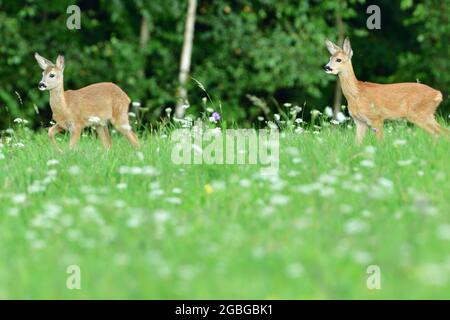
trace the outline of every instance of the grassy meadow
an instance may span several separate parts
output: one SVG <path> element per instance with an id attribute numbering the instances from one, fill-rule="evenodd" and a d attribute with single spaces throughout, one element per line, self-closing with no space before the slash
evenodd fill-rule
<path id="1" fill-rule="evenodd" d="M 113 134 L 113 149 L 105 153 L 96 137 L 87 132 L 74 152 L 55 153 L 44 131 L 33 133 L 17 125 L 3 136 L 0 154 L 0 298 L 67 299 L 133 298 L 138 299 L 188 298 L 201 299 L 317 299 L 448 298 L 450 294 L 450 192 L 449 140 L 433 139 L 419 129 L 400 123 L 387 125 L 384 142 L 377 143 L 370 132 L 361 147 L 354 143 L 354 128 L 329 126 L 316 133 L 309 130 L 300 133 L 285 131 L 280 136 L 280 167 L 278 176 L 263 177 L 258 165 L 174 165 L 171 160 L 170 132 L 141 134 L 142 149 L 134 151 L 123 137 Z M 70 264 L 79 266 L 81 273 L 81 290 L 70 290 L 66 288 L 67 268 Z M 369 265 L 377 265 L 381 272 L 381 289 L 369 290 L 366 284 Z M 68 137 L 60 134 L 57 141 L 67 149 Z"/>

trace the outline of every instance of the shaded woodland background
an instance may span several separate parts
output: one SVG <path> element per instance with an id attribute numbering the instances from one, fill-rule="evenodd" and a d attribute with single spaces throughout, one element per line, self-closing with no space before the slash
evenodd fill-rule
<path id="1" fill-rule="evenodd" d="M 259 115 L 268 118 L 285 102 L 302 105 L 306 116 L 310 109 L 322 109 L 335 103 L 336 78 L 323 73 L 322 67 L 330 59 L 323 42 L 327 37 L 336 42 L 346 34 L 350 37 L 354 52 L 353 63 L 357 77 L 361 80 L 384 83 L 420 81 L 444 92 L 447 97 L 450 86 L 450 33 L 449 16 L 450 0 L 430 0 L 373 1 L 355 0 L 329 1 L 303 0 L 234 0 L 198 0 L 190 76 L 200 81 L 214 100 L 222 104 L 222 116 L 241 125 L 250 125 Z M 188 0 L 100 0 L 96 1 L 0 0 L 0 129 L 8 128 L 16 117 L 26 118 L 36 128 L 47 125 L 51 118 L 48 95 L 36 89 L 42 73 L 33 57 L 35 51 L 54 61 L 59 52 L 66 57 L 65 89 L 76 89 L 95 82 L 113 81 L 123 88 L 133 100 L 140 102 L 145 123 L 156 122 L 166 115 L 165 108 L 175 109 Z M 190 80 L 187 85 L 191 114 L 197 114 L 203 109 L 202 98 L 206 95 L 194 80 Z M 66 27 L 67 7 L 75 3 L 82 9 L 81 30 L 70 30 Z M 381 30 L 366 29 L 367 6 L 375 3 L 381 7 Z M 438 111 L 445 116 L 449 110 L 448 97 Z M 255 105 L 247 95 L 259 97 L 264 103 Z"/>

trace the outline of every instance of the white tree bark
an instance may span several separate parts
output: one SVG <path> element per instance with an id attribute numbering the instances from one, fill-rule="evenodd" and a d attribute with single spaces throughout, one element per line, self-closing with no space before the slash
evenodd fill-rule
<path id="1" fill-rule="evenodd" d="M 336 25 L 338 29 L 338 45 L 341 45 L 343 43 L 345 35 L 345 27 L 341 14 L 341 8 L 339 3 L 338 1 L 338 6 L 335 15 Z M 340 81 L 338 78 L 336 81 L 334 96 L 333 109 L 334 118 L 336 118 L 337 114 L 341 111 L 342 99 L 342 92 L 341 88 Z"/>
<path id="2" fill-rule="evenodd" d="M 191 62 L 193 43 L 195 27 L 195 23 L 197 4 L 197 0 L 189 0 L 187 16 L 185 27 L 184 40 L 182 52 L 180 62 L 179 83 L 179 87 L 177 91 L 177 105 L 175 115 L 178 118 L 184 118 L 185 109 L 183 106 L 187 104 L 188 100 L 186 86 L 189 77 Z"/>

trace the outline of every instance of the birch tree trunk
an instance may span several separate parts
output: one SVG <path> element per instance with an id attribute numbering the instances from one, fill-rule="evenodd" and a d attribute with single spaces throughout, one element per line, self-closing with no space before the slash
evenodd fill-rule
<path id="1" fill-rule="evenodd" d="M 341 12 L 341 8 L 339 2 L 338 2 L 336 10 L 335 21 L 336 19 L 336 24 L 338 31 L 338 40 L 337 44 L 340 46 L 343 43 L 345 35 L 345 27 L 342 19 Z M 341 111 L 342 99 L 342 92 L 339 78 L 337 78 L 334 94 L 333 111 L 334 116 L 336 119 L 337 113 Z"/>
<path id="2" fill-rule="evenodd" d="M 147 59 L 147 55 L 148 49 L 147 51 L 148 44 L 150 40 L 150 25 L 148 17 L 146 14 L 143 14 L 141 20 L 139 39 L 139 48 L 143 57 L 144 57 L 143 63 L 139 71 L 138 70 L 140 79 L 144 80 L 145 78 L 146 63 Z M 139 113 L 140 105 L 133 105 L 132 103 L 132 111 L 139 117 Z"/>
<path id="3" fill-rule="evenodd" d="M 145 50 L 148 44 L 150 37 L 150 30 L 149 21 L 147 15 L 143 15 L 141 20 L 140 33 L 140 41 L 139 39 L 140 45 L 140 50 L 143 51 Z"/>
<path id="4" fill-rule="evenodd" d="M 146 57 L 147 53 L 147 48 L 150 38 L 150 26 L 148 17 L 144 14 L 141 19 L 140 31 L 139 38 L 139 46 L 141 53 L 144 57 Z M 145 71 L 146 67 L 145 62 L 144 63 L 139 71 L 141 79 L 145 79 Z M 144 61 L 148 60 L 145 58 Z"/>
<path id="5" fill-rule="evenodd" d="M 177 92 L 177 104 L 175 114 L 176 118 L 183 118 L 185 113 L 185 109 L 183 106 L 187 104 L 188 100 L 186 85 L 187 84 L 190 71 L 193 43 L 195 26 L 195 22 L 197 5 L 197 0 L 189 0 L 188 9 L 185 27 L 184 40 L 180 63 L 179 82 L 179 86 Z"/>

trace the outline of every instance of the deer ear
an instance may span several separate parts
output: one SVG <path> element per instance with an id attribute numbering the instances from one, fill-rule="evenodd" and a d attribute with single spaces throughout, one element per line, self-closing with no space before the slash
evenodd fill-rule
<path id="1" fill-rule="evenodd" d="M 59 69 L 63 70 L 65 65 L 64 58 L 64 56 L 60 55 L 59 54 L 56 61 L 56 65 Z"/>
<path id="2" fill-rule="evenodd" d="M 47 69 L 47 67 L 55 65 L 52 62 L 45 58 L 41 56 L 37 53 L 34 54 L 35 58 L 37 61 L 39 65 L 43 70 Z"/>
<path id="3" fill-rule="evenodd" d="M 340 48 L 329 40 L 327 39 L 325 42 L 327 48 L 330 54 L 333 55 L 338 51 L 340 50 Z"/>
<path id="4" fill-rule="evenodd" d="M 348 37 L 346 37 L 344 41 L 343 48 L 344 52 L 349 56 L 349 59 L 351 59 L 353 55 L 353 52 L 351 46 L 350 41 Z"/>

